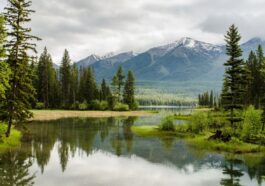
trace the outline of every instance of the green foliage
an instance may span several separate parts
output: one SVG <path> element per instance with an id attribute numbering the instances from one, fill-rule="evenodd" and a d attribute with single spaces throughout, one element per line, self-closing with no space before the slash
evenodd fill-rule
<path id="1" fill-rule="evenodd" d="M 118 70 L 117 71 L 112 80 L 112 86 L 113 86 L 115 90 L 114 91 L 114 95 L 117 96 L 119 102 L 120 101 L 121 101 L 122 88 L 124 84 L 125 75 L 124 74 L 122 66 L 119 66 Z"/>
<path id="2" fill-rule="evenodd" d="M 259 110 L 255 110 L 253 106 L 249 106 L 246 111 L 245 114 L 245 118 L 244 118 L 242 134 L 243 139 L 248 140 L 253 139 L 251 138 L 257 135 L 257 134 L 261 132 L 262 126 L 262 112 Z"/>
<path id="3" fill-rule="evenodd" d="M 5 57 L 5 51 L 6 53 L 4 45 L 5 44 L 6 36 L 7 35 L 6 32 L 5 24 L 4 15 L 3 17 L 0 13 L 0 62 L 3 62 Z"/>
<path id="4" fill-rule="evenodd" d="M 7 100 L 8 100 L 6 104 L 8 112 L 8 128 L 5 136 L 9 136 L 11 130 L 11 126 L 14 121 L 22 121 L 27 119 L 31 117 L 32 113 L 28 110 L 31 106 L 30 101 L 34 99 L 35 90 L 32 85 L 32 78 L 33 80 L 31 69 L 29 63 L 30 62 L 29 53 L 31 51 L 36 53 L 35 44 L 31 41 L 40 39 L 35 36 L 31 36 L 31 28 L 26 27 L 27 23 L 31 21 L 30 16 L 33 11 L 31 9 L 30 11 L 31 1 L 25 0 L 8 0 L 8 4 L 6 8 L 5 7 L 6 12 L 4 14 L 6 22 L 9 27 L 8 34 L 7 47 L 8 59 L 7 61 L 11 69 L 10 88 L 7 94 Z"/>
<path id="5" fill-rule="evenodd" d="M 78 104 L 78 109 L 81 110 L 87 110 L 88 109 L 88 105 L 86 101 L 82 101 L 84 102 Z"/>
<path id="6" fill-rule="evenodd" d="M 160 126 L 159 124 L 159 129 L 163 131 L 175 131 L 175 127 L 174 123 L 175 119 L 174 121 L 174 116 L 166 116 L 166 117 L 162 119 Z"/>
<path id="7" fill-rule="evenodd" d="M 115 111 L 129 111 L 129 106 L 126 104 L 124 104 L 119 102 L 117 103 L 116 103 L 113 109 Z"/>
<path id="8" fill-rule="evenodd" d="M 44 108 L 53 108 L 57 106 L 58 107 L 60 103 L 59 82 L 57 78 L 57 74 L 54 68 L 53 67 L 53 62 L 51 56 L 48 52 L 46 47 L 45 47 L 43 52 L 40 57 L 37 68 L 37 80 L 36 84 L 37 94 L 38 101 L 44 103 Z"/>
<path id="9" fill-rule="evenodd" d="M 235 123 L 242 120 L 242 118 L 235 117 L 235 110 L 238 109 L 242 109 L 243 107 L 243 101 L 244 91 L 245 85 L 246 73 L 244 70 L 244 65 L 242 57 L 242 51 L 239 44 L 241 37 L 235 25 L 232 25 L 229 29 L 226 36 L 225 35 L 226 47 L 226 54 L 227 54 L 229 58 L 225 64 L 224 64 L 226 68 L 225 73 L 225 78 L 223 83 L 222 98 L 222 105 L 225 109 L 230 111 L 230 113 L 228 117 L 228 119 L 231 123 L 232 128 L 233 127 L 237 127 L 233 125 Z"/>
<path id="10" fill-rule="evenodd" d="M 196 133 L 200 133 L 204 131 L 207 127 L 209 123 L 209 120 L 207 114 L 203 112 L 197 112 L 193 114 L 189 123 L 189 127 L 188 130 L 193 132 Z"/>
<path id="11" fill-rule="evenodd" d="M 36 109 L 40 109 L 40 110 L 45 108 L 45 104 L 42 102 L 37 102 L 35 107 Z"/>
<path id="12" fill-rule="evenodd" d="M 90 105 L 90 109 L 95 110 L 102 110 L 103 111 L 108 109 L 108 103 L 105 101 L 93 100 Z"/>
<path id="13" fill-rule="evenodd" d="M 107 101 L 109 110 L 114 110 L 114 108 L 116 104 L 117 100 L 116 102 L 116 97 L 111 95 L 110 94 L 107 98 Z"/>
<path id="14" fill-rule="evenodd" d="M 126 80 L 124 88 L 123 99 L 124 103 L 128 105 L 131 110 L 134 109 L 135 109 L 135 95 L 134 97 L 135 91 L 135 87 L 134 83 L 135 81 L 134 76 L 132 72 L 133 71 L 129 71 L 127 76 L 127 80 Z"/>
<path id="15" fill-rule="evenodd" d="M 70 97 L 71 79 L 71 60 L 68 51 L 65 49 L 61 62 L 60 71 L 60 79 L 61 89 L 62 103 L 62 107 L 65 108 L 69 107 L 70 103 Z"/>
<path id="16" fill-rule="evenodd" d="M 14 148 L 19 146 L 21 142 L 20 143 L 21 136 L 22 138 L 21 132 L 15 129 L 12 129 L 12 131 L 9 137 L 5 137 L 5 132 L 7 131 L 8 125 L 5 123 L 0 123 L 0 151 L 5 151 L 3 150 L 9 149 L 13 147 Z"/>
<path id="17" fill-rule="evenodd" d="M 11 71 L 7 63 L 3 62 L 0 62 L 0 102 L 2 102 L 6 97 L 6 91 L 9 87 L 10 89 L 9 81 L 11 73 Z"/>

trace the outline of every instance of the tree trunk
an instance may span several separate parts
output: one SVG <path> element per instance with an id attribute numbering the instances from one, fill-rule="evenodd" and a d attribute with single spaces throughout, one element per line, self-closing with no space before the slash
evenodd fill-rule
<path id="1" fill-rule="evenodd" d="M 8 126 L 5 136 L 6 134 L 7 139 L 10 135 L 12 123 L 12 113 L 9 118 L 8 125 Z"/>

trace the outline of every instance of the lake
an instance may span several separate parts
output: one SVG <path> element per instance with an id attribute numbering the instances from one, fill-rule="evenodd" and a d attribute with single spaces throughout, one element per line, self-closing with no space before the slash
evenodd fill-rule
<path id="1" fill-rule="evenodd" d="M 166 138 L 145 138 L 139 137 L 133 134 L 130 129 L 131 125 L 150 124 L 157 124 L 158 116 L 148 116 L 150 117 L 133 118 L 135 117 L 123 118 L 88 119 L 62 119 L 54 121 L 38 122 L 29 123 L 28 127 L 31 131 L 31 135 L 22 144 L 19 149 L 6 152 L 0 154 L 0 185 L 7 186 L 11 185 L 64 186 L 95 186 L 175 186 L 216 186 L 220 185 L 229 186 L 265 186 L 265 180 L 261 179 L 265 177 L 265 159 L 264 155 L 235 155 L 211 152 L 206 151 L 190 147 L 183 140 L 170 137 Z"/>

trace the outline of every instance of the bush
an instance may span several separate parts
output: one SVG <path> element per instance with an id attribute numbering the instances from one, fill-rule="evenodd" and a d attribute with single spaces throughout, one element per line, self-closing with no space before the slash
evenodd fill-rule
<path id="1" fill-rule="evenodd" d="M 115 104 L 116 104 L 116 100 L 115 96 L 111 96 L 113 95 L 107 97 L 108 109 L 110 110 L 114 110 Z"/>
<path id="2" fill-rule="evenodd" d="M 90 105 L 90 108 L 93 110 L 107 110 L 108 108 L 108 103 L 105 101 L 93 100 Z"/>
<path id="3" fill-rule="evenodd" d="M 255 110 L 253 106 L 249 106 L 246 111 L 243 123 L 243 127 L 242 136 L 244 140 L 248 140 L 252 138 L 260 132 L 262 127 L 262 112 L 259 110 Z"/>
<path id="4" fill-rule="evenodd" d="M 139 102 L 137 101 L 135 101 L 132 106 L 132 110 L 137 110 L 139 106 Z"/>
<path id="5" fill-rule="evenodd" d="M 115 111 L 129 111 L 129 106 L 126 104 L 120 103 L 116 103 L 113 109 Z"/>
<path id="6" fill-rule="evenodd" d="M 92 100 L 90 106 L 89 106 L 91 110 L 100 110 L 100 101 L 98 100 Z"/>
<path id="7" fill-rule="evenodd" d="M 40 109 L 40 110 L 45 108 L 45 106 L 43 102 L 37 102 L 35 107 L 36 109 Z"/>
<path id="8" fill-rule="evenodd" d="M 159 127 L 160 130 L 167 131 L 175 131 L 174 120 L 174 116 L 168 116 L 164 118 L 163 118 Z"/>
<path id="9" fill-rule="evenodd" d="M 88 105 L 86 101 L 82 101 L 84 102 L 78 104 L 78 109 L 81 110 L 87 110 L 88 109 Z"/>
<path id="10" fill-rule="evenodd" d="M 196 112 L 198 113 L 194 113 L 191 117 L 191 121 L 190 119 L 188 130 L 189 130 L 195 133 L 199 133 L 204 131 L 207 127 L 209 123 L 209 118 L 208 118 L 206 113 L 200 112 Z"/>

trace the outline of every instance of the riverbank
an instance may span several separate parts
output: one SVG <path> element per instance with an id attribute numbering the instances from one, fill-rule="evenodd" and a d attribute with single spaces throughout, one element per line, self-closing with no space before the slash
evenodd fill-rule
<path id="1" fill-rule="evenodd" d="M 246 143 L 237 138 L 231 138 L 233 139 L 229 142 L 224 142 L 216 140 L 209 140 L 209 138 L 212 134 L 211 133 L 201 134 L 186 133 L 175 131 L 164 131 L 160 130 L 158 126 L 133 126 L 131 129 L 134 134 L 139 136 L 142 137 L 156 137 L 160 138 L 169 137 L 176 137 L 176 139 L 183 139 L 189 145 L 195 148 L 206 150 L 210 150 L 222 152 L 226 152 L 238 154 L 247 153 L 256 153 L 260 152 L 265 153 L 265 146 L 248 143 Z"/>
<path id="2" fill-rule="evenodd" d="M 7 138 L 6 139 L 5 134 L 7 127 L 7 125 L 5 125 L 2 123 L 0 123 L 0 152 L 4 151 L 8 149 L 17 147 L 19 146 L 21 142 L 21 138 L 22 136 L 21 132 L 14 128 L 14 127 L 12 128 L 10 136 Z"/>
<path id="3" fill-rule="evenodd" d="M 33 118 L 29 119 L 32 121 L 39 121 L 54 120 L 62 118 L 74 118 L 79 117 L 86 118 L 98 118 L 117 117 L 134 117 L 149 116 L 153 114 L 152 112 L 146 111 L 125 111 L 121 112 L 113 111 L 79 111 L 61 110 L 32 110 L 33 114 Z"/>

